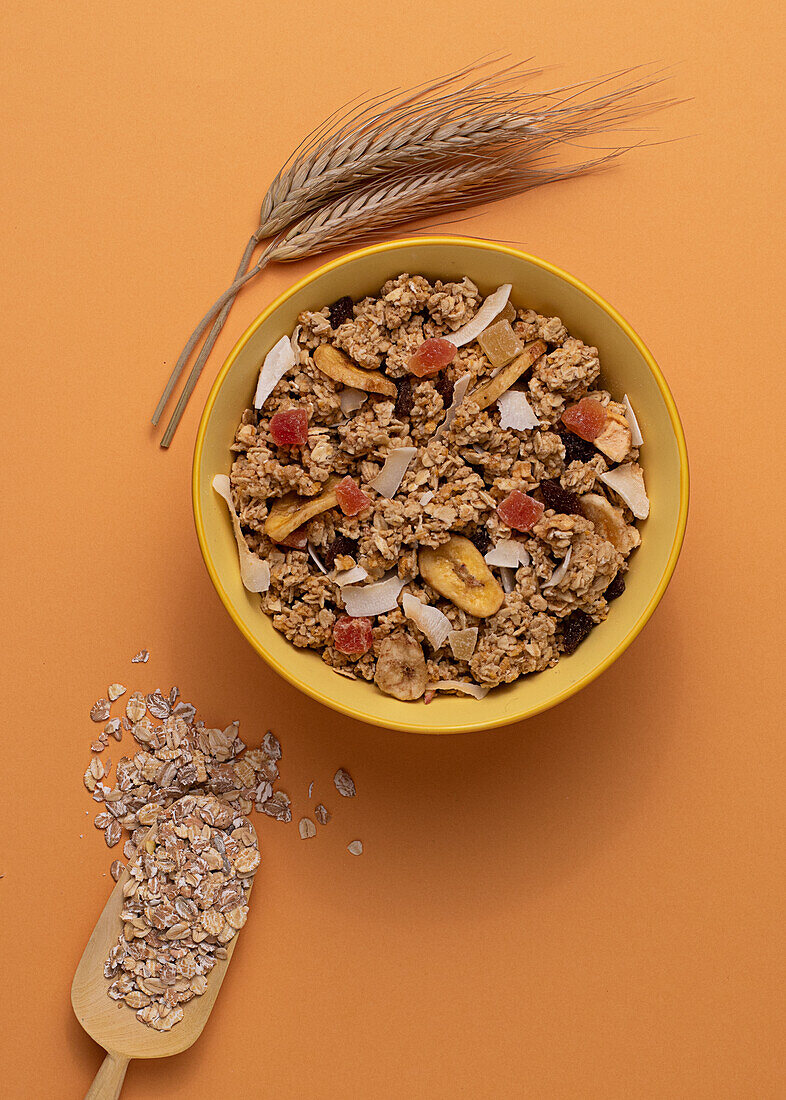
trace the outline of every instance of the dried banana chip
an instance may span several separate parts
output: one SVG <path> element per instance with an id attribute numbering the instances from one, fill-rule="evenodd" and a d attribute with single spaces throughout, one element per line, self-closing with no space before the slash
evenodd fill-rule
<path id="1" fill-rule="evenodd" d="M 397 388 L 393 382 L 378 371 L 368 371 L 356 365 L 343 351 L 328 344 L 323 344 L 314 349 L 313 355 L 314 363 L 322 373 L 345 386 L 361 391 L 380 394 L 396 398 L 398 393 Z"/>

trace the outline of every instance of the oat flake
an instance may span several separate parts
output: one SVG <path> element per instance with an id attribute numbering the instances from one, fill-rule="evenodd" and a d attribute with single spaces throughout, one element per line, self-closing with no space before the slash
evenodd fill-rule
<path id="1" fill-rule="evenodd" d="M 110 710 L 110 704 L 109 700 L 105 698 L 100 698 L 93 706 L 90 711 L 90 716 L 93 722 L 102 722 L 109 718 Z"/>
<path id="2" fill-rule="evenodd" d="M 125 686 L 119 683 L 114 683 L 109 685 L 107 693 L 110 700 L 113 701 L 125 694 L 126 690 Z"/>
<path id="3" fill-rule="evenodd" d="M 133 656 L 130 663 L 146 663 L 149 659 L 149 650 L 143 649 Z"/>
<path id="4" fill-rule="evenodd" d="M 298 826 L 301 839 L 309 839 L 316 836 L 316 826 L 308 817 L 304 817 L 299 820 Z"/>
<path id="5" fill-rule="evenodd" d="M 334 783 L 339 793 L 345 797 L 354 797 L 356 793 L 356 789 L 354 781 L 349 773 L 344 768 L 340 768 L 335 774 L 334 779 Z"/>
<path id="6" fill-rule="evenodd" d="M 314 814 L 318 823 L 325 826 L 331 819 L 331 815 L 324 805 L 320 803 L 315 807 Z"/>
<path id="7" fill-rule="evenodd" d="M 355 855 L 359 855 L 363 853 L 363 843 L 359 840 L 353 840 L 348 846 L 348 850 L 351 854 Z"/>

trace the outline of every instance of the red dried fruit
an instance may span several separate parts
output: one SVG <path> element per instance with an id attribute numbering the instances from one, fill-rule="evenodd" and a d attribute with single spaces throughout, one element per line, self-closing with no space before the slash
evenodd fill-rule
<path id="1" fill-rule="evenodd" d="M 306 409 L 291 409 L 277 412 L 270 419 L 270 431 L 274 443 L 279 446 L 297 446 L 305 444 L 308 439 L 308 425 L 309 415 Z"/>
<path id="2" fill-rule="evenodd" d="M 541 482 L 540 489 L 543 501 L 547 508 L 553 509 L 556 513 L 569 515 L 570 514 L 581 515 L 581 511 L 579 498 L 577 494 L 563 488 L 558 480 L 550 479 Z"/>
<path id="3" fill-rule="evenodd" d="M 498 514 L 504 523 L 513 529 L 521 531 L 531 530 L 546 510 L 544 505 L 530 496 L 518 490 L 513 490 L 497 507 Z"/>
<path id="4" fill-rule="evenodd" d="M 568 407 L 562 415 L 561 420 L 569 430 L 584 440 L 591 442 L 599 435 L 605 425 L 607 418 L 607 412 L 598 400 L 584 397 L 576 404 Z"/>
<path id="5" fill-rule="evenodd" d="M 564 654 L 571 654 L 591 631 L 595 624 L 589 615 L 582 611 L 578 610 L 573 612 L 563 621 L 562 636 L 562 648 Z"/>
<path id="6" fill-rule="evenodd" d="M 352 320 L 354 315 L 352 298 L 348 296 L 344 296 L 329 306 L 329 317 L 331 328 L 335 330 L 343 323 L 348 320 Z"/>
<path id="7" fill-rule="evenodd" d="M 335 486 L 335 491 L 339 506 L 345 515 L 353 516 L 364 510 L 371 502 L 371 498 L 363 492 L 350 476 L 347 476 Z"/>
<path id="8" fill-rule="evenodd" d="M 307 545 L 307 539 L 306 526 L 305 524 L 292 532 L 277 544 L 298 549 L 305 549 Z"/>
<path id="9" fill-rule="evenodd" d="M 411 373 L 419 377 L 429 377 L 437 373 L 450 363 L 455 358 L 458 348 L 450 341 L 441 337 L 426 339 L 418 348 L 408 362 L 408 368 Z"/>
<path id="10" fill-rule="evenodd" d="M 370 618 L 363 617 L 353 618 L 347 615 L 343 615 L 337 619 L 333 629 L 333 644 L 339 652 L 349 655 L 361 655 L 367 652 L 371 647 L 373 642 L 372 631 L 372 622 Z"/>

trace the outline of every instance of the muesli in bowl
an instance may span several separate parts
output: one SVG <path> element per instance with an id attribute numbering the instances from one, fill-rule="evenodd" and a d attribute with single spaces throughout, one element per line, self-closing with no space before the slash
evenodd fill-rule
<path id="1" fill-rule="evenodd" d="M 610 614 L 610 602 L 623 593 L 630 554 L 642 540 L 636 521 L 647 517 L 650 508 L 638 459 L 642 438 L 627 395 L 612 395 L 603 388 L 598 350 L 570 335 L 560 319 L 513 306 L 514 288 L 505 283 L 484 300 L 470 278 L 448 282 L 402 273 L 359 302 L 346 298 L 300 315 L 294 333 L 282 335 L 262 363 L 254 401 L 236 430 L 232 471 L 212 483 L 230 505 L 245 586 L 258 594 L 273 624 L 294 646 L 316 649 L 337 674 L 371 681 L 398 700 L 430 700 L 436 690 L 484 697 L 489 689 L 554 665 Z"/>

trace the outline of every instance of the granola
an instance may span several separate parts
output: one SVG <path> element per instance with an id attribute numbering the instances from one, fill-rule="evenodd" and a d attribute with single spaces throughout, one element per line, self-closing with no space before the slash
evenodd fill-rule
<path id="1" fill-rule="evenodd" d="M 472 280 L 444 281 L 403 273 L 355 304 L 348 299 L 300 315 L 291 342 L 291 364 L 260 403 L 244 412 L 234 440 L 230 490 L 247 549 L 270 566 L 269 586 L 259 596 L 275 627 L 295 646 L 314 649 L 339 675 L 370 681 L 397 698 L 417 699 L 436 690 L 489 689 L 552 666 L 574 648 L 578 612 L 593 627 L 609 615 L 608 589 L 621 579 L 641 538 L 633 512 L 615 486 L 642 486 L 632 408 L 602 388 L 599 351 L 568 332 L 561 319 L 510 305 L 503 287 L 485 302 Z M 445 639 L 460 635 L 474 644 L 457 647 Z M 504 306 L 480 329 L 498 301 Z M 360 399 L 341 402 L 351 392 Z"/>

